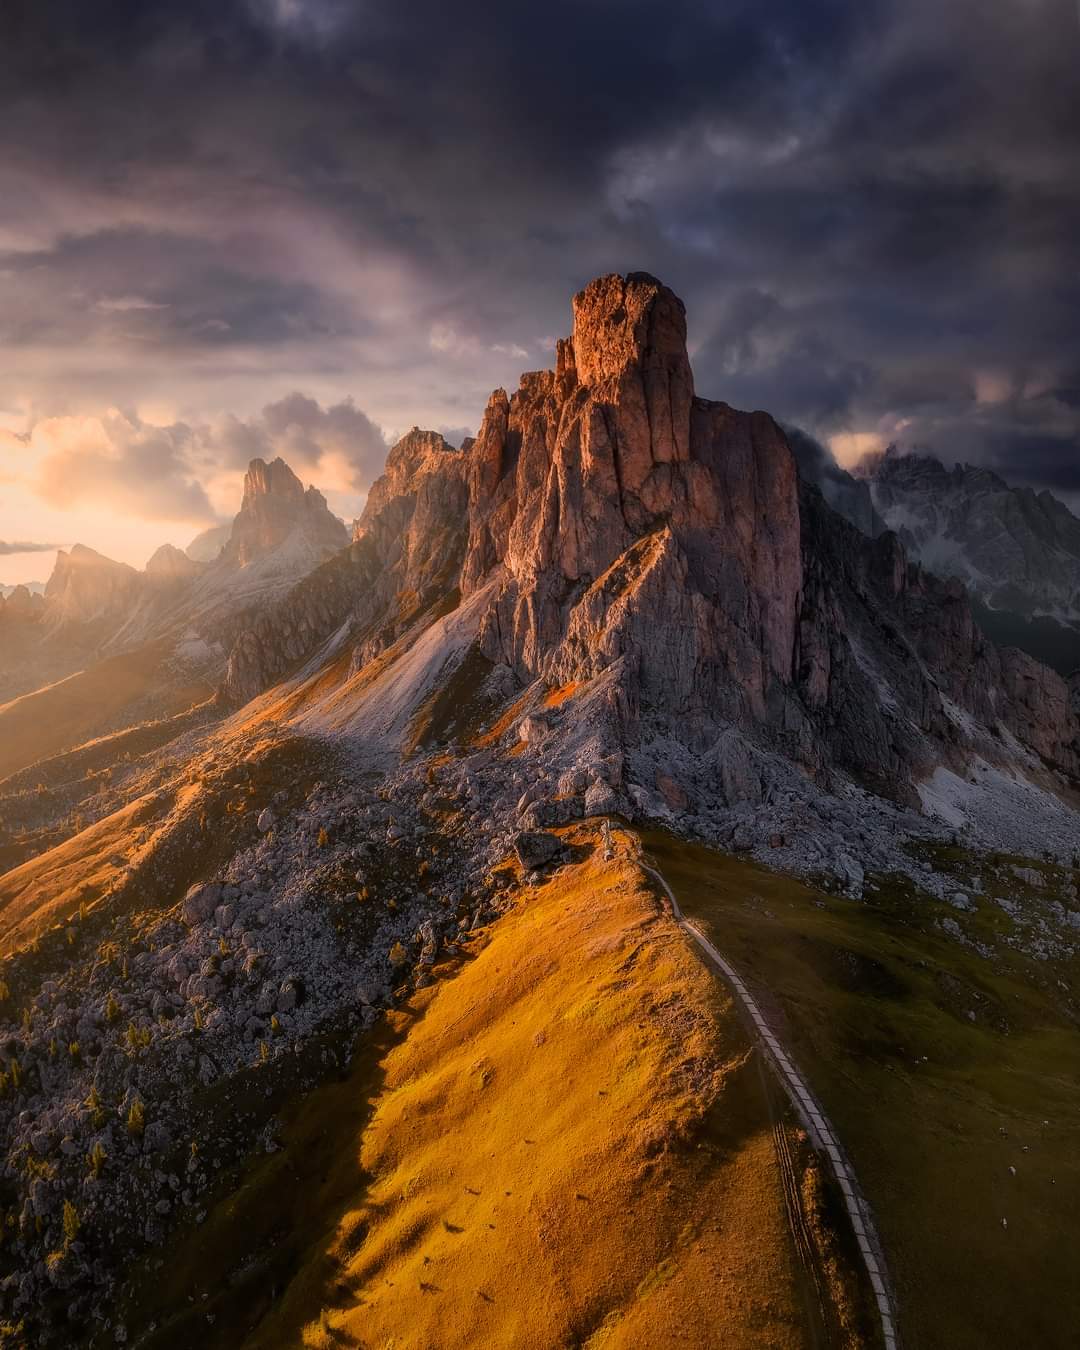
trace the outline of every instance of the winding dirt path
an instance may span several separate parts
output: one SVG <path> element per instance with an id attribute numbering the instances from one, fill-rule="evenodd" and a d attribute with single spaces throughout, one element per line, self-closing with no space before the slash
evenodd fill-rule
<path id="1" fill-rule="evenodd" d="M 886 1350 L 899 1350 L 895 1305 L 888 1286 L 882 1246 L 868 1205 L 858 1185 L 853 1168 L 842 1148 L 835 1130 L 803 1077 L 770 1027 L 760 1007 L 739 975 L 695 922 L 685 917 L 669 884 L 660 872 L 639 859 L 639 865 L 658 883 L 665 895 L 672 917 L 700 948 L 709 962 L 722 974 L 752 1024 L 766 1059 L 774 1070 L 817 1150 L 826 1159 L 839 1186 L 877 1304 Z"/>

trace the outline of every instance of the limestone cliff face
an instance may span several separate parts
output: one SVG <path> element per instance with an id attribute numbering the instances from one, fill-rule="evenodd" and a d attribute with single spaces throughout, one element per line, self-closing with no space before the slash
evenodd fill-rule
<path id="1" fill-rule="evenodd" d="M 496 390 L 469 458 L 470 536 L 461 585 L 466 594 L 501 564 L 508 580 L 483 637 L 488 656 L 507 661 L 524 676 L 586 677 L 623 656 L 637 664 L 644 694 L 696 717 L 710 705 L 763 717 L 772 685 L 789 682 L 801 581 L 796 473 L 785 439 L 772 418 L 695 398 L 686 347 L 685 311 L 680 300 L 651 276 L 601 277 L 574 298 L 574 335 L 558 345 L 556 370 L 527 375 L 512 398 Z"/>
<path id="2" fill-rule="evenodd" d="M 476 440 L 456 452 L 435 433 L 412 430 L 390 453 L 384 475 L 373 487 L 350 549 L 263 616 L 233 654 L 227 693 L 244 698 L 303 654 L 304 641 L 349 628 L 354 670 L 426 615 L 489 588 L 478 639 L 485 657 L 511 668 L 522 683 L 586 681 L 605 674 L 628 742 L 648 725 L 705 750 L 733 724 L 822 777 L 845 771 L 884 795 L 915 802 L 915 784 L 941 762 L 963 762 L 979 723 L 980 752 L 1008 757 L 1017 740 L 1034 761 L 1071 775 L 1080 773 L 1078 726 L 1065 682 L 1026 656 L 992 646 L 973 622 L 965 592 L 911 565 L 896 534 L 869 539 L 830 508 L 816 487 L 800 481 L 787 439 L 773 418 L 695 396 L 682 302 L 651 275 L 600 277 L 573 299 L 573 335 L 557 344 L 555 369 L 523 375 L 517 391 L 492 393 Z"/>

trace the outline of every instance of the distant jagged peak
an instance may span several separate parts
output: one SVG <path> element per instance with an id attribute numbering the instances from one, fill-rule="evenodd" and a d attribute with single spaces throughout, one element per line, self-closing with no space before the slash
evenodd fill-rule
<path id="1" fill-rule="evenodd" d="M 232 521 L 211 527 L 203 531 L 190 541 L 184 550 L 188 557 L 197 562 L 209 563 L 215 561 L 230 538 L 232 530 Z"/>
<path id="2" fill-rule="evenodd" d="M 131 572 L 137 571 L 129 565 L 115 560 L 84 544 L 76 543 L 68 550 L 58 549 L 51 580 L 59 573 L 63 574 L 74 568 L 122 569 Z"/>
<path id="3" fill-rule="evenodd" d="M 251 461 L 245 474 L 242 504 L 232 526 L 230 537 L 221 554 L 222 563 L 244 566 L 263 558 L 281 546 L 292 535 L 298 533 L 318 552 L 331 553 L 348 544 L 348 532 L 343 522 L 330 511 L 323 494 L 313 487 L 305 488 L 288 464 L 279 457 L 268 463 L 259 457 Z"/>
<path id="4" fill-rule="evenodd" d="M 200 573 L 203 569 L 203 564 L 193 559 L 184 551 L 169 543 L 165 543 L 158 548 L 147 562 L 145 572 L 148 577 L 158 580 L 177 580 L 190 578 Z"/>
<path id="5" fill-rule="evenodd" d="M 958 487 L 973 492 L 999 492 L 1028 490 L 1023 488 L 1014 488 L 994 470 L 982 464 L 959 461 L 949 465 L 937 454 L 921 447 L 904 447 L 891 442 L 884 450 L 866 453 L 851 470 L 853 476 L 873 482 L 909 485 L 947 485 L 954 489 Z"/>
<path id="6" fill-rule="evenodd" d="M 17 619 L 37 617 L 44 609 L 45 603 L 43 595 L 40 591 L 32 591 L 27 584 L 16 584 L 5 596 L 0 592 L 0 611 L 6 618 Z"/>
<path id="7" fill-rule="evenodd" d="M 53 570 L 45 589 L 45 596 L 51 621 L 58 623 L 84 622 L 118 612 L 128 603 L 140 584 L 140 573 L 129 565 L 109 558 L 90 547 L 77 543 L 69 550 L 58 550 Z"/>

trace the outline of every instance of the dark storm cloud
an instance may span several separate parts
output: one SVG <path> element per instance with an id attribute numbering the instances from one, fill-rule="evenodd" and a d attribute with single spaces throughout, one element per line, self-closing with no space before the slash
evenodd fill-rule
<path id="1" fill-rule="evenodd" d="M 50 380 L 122 402 L 159 381 L 164 361 L 194 403 L 219 378 L 264 379 L 256 407 L 315 375 L 335 382 L 331 410 L 352 390 L 383 424 L 410 425 L 418 404 L 439 423 L 475 426 L 488 387 L 550 360 L 546 339 L 567 330 L 569 295 L 595 272 L 647 267 L 687 300 L 699 392 L 770 409 L 824 439 L 841 432 L 881 433 L 1047 484 L 1069 482 L 1080 423 L 1080 280 L 1076 241 L 1080 234 L 1080 27 L 1074 0 L 863 0 L 609 1 L 381 5 L 330 0 L 256 0 L 98 6 L 47 0 L 17 6 L 0 55 L 0 101 L 8 152 L 0 169 L 1 395 L 46 399 Z M 344 416 L 362 478 L 380 439 Z M 310 461 L 302 415 L 291 436 Z M 91 370 L 71 349 L 100 353 Z"/>

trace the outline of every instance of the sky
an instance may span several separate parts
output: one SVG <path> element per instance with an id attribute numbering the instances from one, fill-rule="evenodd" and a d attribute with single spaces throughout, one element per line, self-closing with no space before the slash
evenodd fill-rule
<path id="1" fill-rule="evenodd" d="M 0 22 L 0 582 L 46 577 L 57 547 L 81 541 L 133 564 L 235 512 L 247 459 L 280 453 L 346 517 L 356 514 L 393 438 L 416 423 L 458 438 L 475 429 L 489 390 L 551 363 L 554 337 L 568 333 L 570 295 L 601 272 L 650 270 L 685 299 L 698 393 L 765 409 L 828 445 L 843 462 L 890 441 L 996 467 L 1014 480 L 1080 494 L 1080 9 L 1075 0 L 574 0 L 383 4 L 370 0 L 13 1 Z"/>

